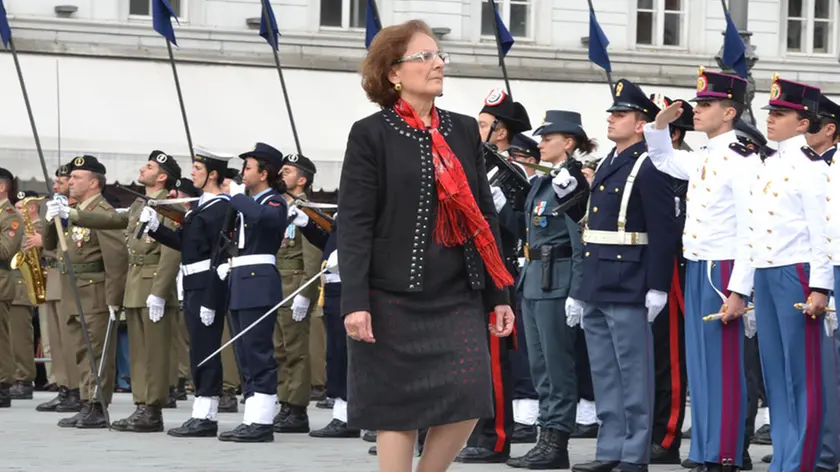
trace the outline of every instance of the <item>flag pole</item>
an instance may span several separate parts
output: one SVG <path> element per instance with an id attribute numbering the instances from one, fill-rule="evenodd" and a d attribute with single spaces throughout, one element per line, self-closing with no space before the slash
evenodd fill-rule
<path id="1" fill-rule="evenodd" d="M 298 154 L 303 155 L 297 130 L 289 97 L 279 57 L 279 40 L 276 40 L 277 47 L 270 43 L 272 49 L 275 63 L 279 78 L 284 99 L 288 114 L 293 136 Z M 261 0 L 263 10 L 262 14 L 265 22 L 269 29 L 273 28 L 268 16 L 268 9 L 270 6 L 267 0 Z M 276 31 L 270 31 L 270 35 L 275 35 Z"/>
<path id="2" fill-rule="evenodd" d="M 611 96 L 614 95 L 614 91 L 615 89 L 613 80 L 610 71 L 605 71 L 608 85 L 610 89 Z M 587 0 L 591 16 L 594 16 L 594 7 L 591 0 Z M 590 36 L 589 41 L 592 41 L 592 38 Z M 722 0 L 720 1 L 726 1 Z"/>
<path id="3" fill-rule="evenodd" d="M 500 36 L 499 26 L 496 19 L 498 12 L 495 0 L 488 0 L 493 10 L 494 15 L 493 20 L 494 32 L 497 45 L 497 53 L 502 71 L 505 84 L 507 91 L 509 97 L 513 100 L 509 79 L 505 63 Z"/>
<path id="4" fill-rule="evenodd" d="M 102 384 L 95 361 L 95 355 L 90 338 L 87 324 L 78 289 L 75 272 L 72 263 L 66 263 L 68 279 L 72 291 L 82 330 L 83 339 L 90 363 L 91 374 L 94 378 L 97 390 L 94 401 L 98 400 L 102 407 L 109 431 L 111 428 L 111 423 L 103 394 Z M 44 176 L 48 197 L 53 198 L 52 188 L 49 183 L 49 175 L 33 113 L 13 38 L 10 37 L 8 42 L 11 50 L 21 90 L 24 100 L 37 151 Z M 64 261 L 71 262 L 72 260 L 69 254 L 60 216 L 56 216 L 54 220 L 57 236 Z M 99 363 L 105 362 L 104 357 Z"/>
<path id="5" fill-rule="evenodd" d="M 182 91 L 173 53 L 171 42 L 167 37 L 166 40 L 167 49 L 175 84 L 185 131 L 189 149 L 187 156 L 193 156 L 193 145 L 183 98 Z"/>

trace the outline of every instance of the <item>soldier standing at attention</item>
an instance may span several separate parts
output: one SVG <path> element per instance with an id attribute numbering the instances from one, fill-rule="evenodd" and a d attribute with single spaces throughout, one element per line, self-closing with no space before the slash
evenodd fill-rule
<path id="1" fill-rule="evenodd" d="M 127 229 L 125 243 L 128 254 L 128 273 L 125 294 L 121 305 L 125 306 L 129 341 L 130 376 L 132 380 L 132 394 L 136 409 L 129 417 L 114 422 L 112 426 L 116 431 L 143 432 L 163 432 L 164 426 L 161 410 L 170 400 L 170 358 L 173 328 L 178 308 L 175 279 L 179 269 L 180 253 L 157 242 L 142 230 L 139 216 L 146 202 L 138 197 L 126 212 L 91 212 L 77 209 L 69 210 L 71 222 L 92 229 Z M 161 151 L 151 151 L 146 164 L 140 168 L 138 182 L 145 187 L 145 195 L 154 200 L 166 199 L 181 174 L 180 167 L 174 158 Z M 174 228 L 174 222 L 159 216 L 162 223 Z"/>
<path id="2" fill-rule="evenodd" d="M 20 214 L 15 209 L 9 198 L 14 186 L 14 176 L 6 168 L 0 168 L 0 350 L 0 408 L 11 406 L 10 388 L 15 374 L 15 360 L 11 335 L 11 304 L 15 296 L 15 289 L 9 264 L 12 258 L 20 249 L 24 231 Z"/>
<path id="3" fill-rule="evenodd" d="M 310 336 L 311 314 L 315 309 L 318 298 L 318 283 L 312 283 L 294 298 L 291 307 L 283 306 L 278 310 L 277 323 L 274 334 L 274 347 L 279 369 L 277 390 L 280 410 L 274 419 L 274 431 L 280 433 L 306 433 L 310 431 L 307 409 L 310 399 L 311 373 L 310 350 Z M 317 169 L 311 160 L 302 155 L 290 154 L 283 158 L 280 174 L 287 189 L 283 197 L 291 208 L 282 243 L 278 252 L 276 265 L 282 280 L 283 298 L 287 297 L 320 271 L 322 251 L 308 241 L 303 235 L 303 229 L 308 225 L 314 225 L 305 214 L 293 206 L 296 200 L 307 201 L 306 193 L 311 187 Z"/>
<path id="4" fill-rule="evenodd" d="M 647 157 L 643 131 L 644 125 L 654 120 L 659 109 L 640 88 L 623 78 L 616 83 L 613 107 L 608 109 L 608 138 L 617 145 L 601 163 L 593 179 L 586 226 L 583 233 L 584 255 L 582 283 L 571 292 L 566 306 L 567 316 L 581 315 L 587 343 L 600 427 L 595 461 L 573 466 L 574 472 L 623 472 L 646 471 L 650 460 L 654 394 L 652 333 L 650 325 L 665 306 L 671 285 L 674 262 L 673 246 L 679 235 L 675 211 L 674 191 L 669 177 L 657 170 Z"/>
<path id="5" fill-rule="evenodd" d="M 184 319 L 189 335 L 190 362 L 195 393 L 191 417 L 182 426 L 168 430 L 167 435 L 178 437 L 215 437 L 218 431 L 217 415 L 222 387 L 222 365 L 218 355 L 199 367 L 199 363 L 220 347 L 226 309 L 226 288 L 217 275 L 211 271 L 211 259 L 223 227 L 229 199 L 227 195 L 220 195 L 220 188 L 230 156 L 223 156 L 195 147 L 191 174 L 193 181 L 203 192 L 197 204 L 186 213 L 183 223 L 175 230 L 160 223 L 157 213 L 148 206 L 142 210 L 139 221 L 147 224 L 148 234 L 165 246 L 181 252 L 181 268 L 184 303 Z"/>
<path id="6" fill-rule="evenodd" d="M 48 330 L 51 349 L 51 360 L 54 378 L 59 388 L 58 395 L 51 400 L 36 406 L 36 411 L 65 413 L 78 412 L 82 408 L 79 390 L 80 381 L 78 368 L 75 359 L 75 352 L 69 340 L 67 320 L 69 316 L 67 311 L 61 311 L 65 306 L 60 303 L 62 295 L 62 278 L 58 268 L 58 263 L 55 250 L 43 250 L 46 272 L 46 301 L 39 313 L 42 326 Z M 69 197 L 70 165 L 63 165 L 56 170 L 52 193 Z M 52 222 L 46 220 L 37 234 L 25 237 L 26 242 L 24 250 L 34 247 L 43 247 L 43 236 Z M 75 204 L 74 200 L 70 197 L 69 204 Z"/>
<path id="7" fill-rule="evenodd" d="M 34 351 L 34 331 L 33 327 L 34 307 L 28 296 L 27 289 L 20 271 L 16 270 L 12 272 L 14 283 L 15 296 L 10 309 L 10 331 L 14 353 L 15 369 L 14 384 L 10 389 L 11 399 L 33 399 L 33 384 L 37 373 L 33 355 Z M 21 216 L 22 220 L 20 231 L 26 233 L 26 214 L 35 234 L 41 229 L 38 203 L 34 201 L 28 203 L 26 208 L 23 207 L 22 200 L 27 197 L 38 197 L 37 193 L 32 191 L 18 192 L 15 207 Z M 22 245 L 25 246 L 25 238 Z"/>
<path id="8" fill-rule="evenodd" d="M 116 330 L 112 329 L 108 352 L 102 358 L 108 324 L 116 320 L 125 290 L 127 267 L 127 253 L 125 249 L 123 232 L 115 230 L 92 230 L 69 221 L 70 209 L 63 197 L 57 196 L 47 204 L 46 220 L 51 221 L 57 216 L 62 217 L 70 258 L 69 262 L 60 256 L 59 265 L 72 264 L 76 276 L 77 287 L 94 356 L 95 366 L 103 363 L 101 379 L 103 392 L 99 392 L 106 405 L 110 403 L 114 390 L 115 376 Z M 59 421 L 59 427 L 94 428 L 108 428 L 101 402 L 97 402 L 95 372 L 91 372 L 91 366 L 83 337 L 82 328 L 74 295 L 65 267 L 62 271 L 62 310 L 70 314 L 67 323 L 70 344 L 81 376 L 80 390 L 83 407 L 77 415 Z M 86 155 L 73 159 L 69 184 L 70 195 L 77 203 L 72 207 L 88 211 L 108 214 L 116 212 L 101 194 L 105 184 L 105 167 L 93 156 Z M 48 225 L 44 240 L 44 248 L 50 250 L 59 248 L 58 236 L 55 225 Z"/>

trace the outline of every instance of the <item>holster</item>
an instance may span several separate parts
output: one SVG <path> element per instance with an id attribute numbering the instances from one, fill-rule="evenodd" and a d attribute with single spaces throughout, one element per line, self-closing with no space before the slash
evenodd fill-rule
<path id="1" fill-rule="evenodd" d="M 541 286 L 542 290 L 547 291 L 552 290 L 552 277 L 554 258 L 553 246 L 549 245 L 544 245 L 540 247 L 540 257 L 542 264 L 542 271 Z"/>

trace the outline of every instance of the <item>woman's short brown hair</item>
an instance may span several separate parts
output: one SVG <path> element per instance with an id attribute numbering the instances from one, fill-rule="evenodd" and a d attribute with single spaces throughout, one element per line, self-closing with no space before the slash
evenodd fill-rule
<path id="1" fill-rule="evenodd" d="M 399 96 L 388 76 L 396 62 L 405 55 L 408 44 L 417 32 L 436 38 L 430 28 L 423 20 L 411 20 L 404 23 L 384 28 L 377 34 L 371 44 L 367 55 L 361 64 L 362 85 L 369 99 L 384 108 L 394 104 Z"/>

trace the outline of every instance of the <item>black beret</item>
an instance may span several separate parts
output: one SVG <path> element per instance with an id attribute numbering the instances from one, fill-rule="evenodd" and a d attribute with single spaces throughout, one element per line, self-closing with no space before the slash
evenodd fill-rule
<path id="1" fill-rule="evenodd" d="M 55 172 L 55 176 L 58 177 L 69 177 L 71 170 L 71 164 L 65 164 L 58 167 Z"/>
<path id="2" fill-rule="evenodd" d="M 226 168 L 224 174 L 224 178 L 227 179 L 233 179 L 238 175 L 240 171 L 239 169 L 231 168 Z"/>
<path id="3" fill-rule="evenodd" d="M 25 198 L 34 197 L 38 197 L 40 196 L 37 191 L 29 190 L 25 190 L 27 191 L 22 191 L 18 192 L 17 196 L 19 200 L 21 200 Z"/>
<path id="4" fill-rule="evenodd" d="M 163 171 L 172 178 L 177 179 L 181 177 L 181 168 L 175 159 L 171 156 L 160 150 L 155 150 L 150 153 L 148 160 L 157 162 Z"/>
<path id="5" fill-rule="evenodd" d="M 203 192 L 195 186 L 192 180 L 185 178 L 180 178 L 176 181 L 175 186 L 176 190 L 182 192 L 187 195 L 191 197 L 200 197 Z"/>
<path id="6" fill-rule="evenodd" d="M 259 142 L 255 144 L 253 149 L 247 152 L 240 154 L 239 157 L 243 159 L 252 158 L 264 161 L 275 166 L 279 170 L 283 165 L 284 158 L 282 153 L 274 147 L 264 143 Z"/>
<path id="7" fill-rule="evenodd" d="M 317 171 L 317 170 L 313 162 L 305 156 L 297 154 L 289 154 L 284 157 L 283 161 L 283 165 L 289 165 L 310 173 L 314 175 Z"/>
<path id="8" fill-rule="evenodd" d="M 12 173 L 8 170 L 4 168 L 0 168 L 0 178 L 4 178 L 10 180 L 14 180 L 14 177 Z"/>
<path id="9" fill-rule="evenodd" d="M 84 170 L 104 175 L 106 174 L 106 167 L 98 161 L 96 157 L 89 155 L 85 155 L 74 158 L 70 170 L 71 172 L 75 170 Z"/>

